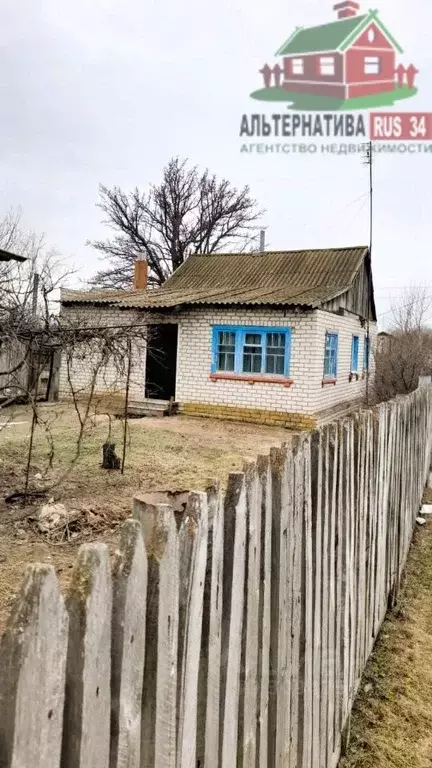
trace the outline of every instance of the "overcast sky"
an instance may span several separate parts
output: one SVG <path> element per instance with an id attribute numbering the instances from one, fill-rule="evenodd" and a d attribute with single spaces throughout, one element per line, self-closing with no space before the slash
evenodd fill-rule
<path id="1" fill-rule="evenodd" d="M 251 100 L 248 95 L 261 85 L 260 66 L 275 62 L 274 53 L 295 27 L 322 24 L 335 18 L 331 0 L 304 0 L 295 4 L 286 0 L 219 0 L 215 2 L 188 0 L 3 0 L 1 14 L 1 104 L 0 138 L 3 182 L 0 193 L 0 212 L 21 205 L 27 226 L 46 233 L 48 242 L 70 257 L 85 280 L 99 267 L 98 256 L 85 242 L 106 234 L 97 208 L 98 184 L 145 187 L 158 179 L 165 162 L 175 153 L 230 179 L 236 185 L 249 184 L 260 205 L 266 209 L 267 245 L 273 249 L 314 248 L 368 243 L 367 169 L 358 156 L 240 155 L 239 127 L 242 113 L 273 112 L 274 107 Z M 377 156 L 375 160 L 375 210 L 374 271 L 379 313 L 389 310 L 389 301 L 409 283 L 427 284 L 432 295 L 431 218 L 432 155 Z M 432 58 L 430 38 L 432 7 L 430 0 L 411 0 L 410 6 L 395 0 L 374 0 L 382 19 L 405 52 L 400 58 L 404 64 L 414 63 L 420 71 L 418 97 L 402 104 L 401 111 L 432 111 Z"/>

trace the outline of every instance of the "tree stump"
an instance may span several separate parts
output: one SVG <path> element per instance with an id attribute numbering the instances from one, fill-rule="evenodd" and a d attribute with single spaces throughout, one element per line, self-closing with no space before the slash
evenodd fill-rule
<path id="1" fill-rule="evenodd" d="M 103 453 L 102 468 L 110 470 L 115 469 L 120 469 L 121 464 L 121 460 L 116 456 L 114 443 L 107 442 L 103 444 Z"/>

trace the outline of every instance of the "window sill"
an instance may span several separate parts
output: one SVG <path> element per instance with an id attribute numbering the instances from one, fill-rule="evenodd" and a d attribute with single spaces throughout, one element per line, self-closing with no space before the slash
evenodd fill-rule
<path id="1" fill-rule="evenodd" d="M 219 380 L 238 381 L 248 383 L 252 385 L 256 383 L 278 384 L 289 388 L 294 384 L 293 380 L 284 378 L 279 378 L 268 376 L 243 375 L 228 373 L 213 373 L 209 375 L 211 381 L 215 382 Z"/>
<path id="2" fill-rule="evenodd" d="M 333 385 L 335 386 L 337 382 L 337 379 L 335 378 L 329 377 L 327 378 L 323 378 L 322 383 L 322 387 L 326 386 L 327 385 Z"/>

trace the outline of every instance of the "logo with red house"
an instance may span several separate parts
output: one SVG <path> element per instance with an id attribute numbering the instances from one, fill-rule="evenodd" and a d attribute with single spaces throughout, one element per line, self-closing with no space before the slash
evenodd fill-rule
<path id="1" fill-rule="evenodd" d="M 377 9 L 361 13 L 360 4 L 351 0 L 344 0 L 333 6 L 338 18 L 328 23 L 308 28 L 298 27 L 276 52 L 279 61 L 272 66 L 266 63 L 260 71 L 264 86 L 250 95 L 254 98 L 263 101 L 291 102 L 289 107 L 299 110 L 339 110 L 368 109 L 385 106 L 391 106 L 400 100 L 410 98 L 418 92 L 415 84 L 418 71 L 412 63 L 403 63 L 400 58 L 404 51 L 381 20 Z"/>

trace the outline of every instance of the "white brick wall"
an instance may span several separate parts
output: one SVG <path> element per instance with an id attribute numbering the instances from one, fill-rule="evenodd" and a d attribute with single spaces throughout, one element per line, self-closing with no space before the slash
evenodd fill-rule
<path id="1" fill-rule="evenodd" d="M 180 316 L 176 399 L 181 402 L 232 405 L 284 412 L 288 411 L 303 412 L 305 403 L 304 389 L 308 377 L 316 320 L 312 313 L 297 315 L 280 310 L 232 309 L 209 309 L 193 309 Z M 248 382 L 223 380 L 211 381 L 210 376 L 212 352 L 212 329 L 213 325 L 223 325 L 288 327 L 292 329 L 290 377 L 294 377 L 295 383 L 291 389 L 279 384 L 257 382 L 252 385 Z"/>
<path id="2" fill-rule="evenodd" d="M 361 326 L 359 318 L 353 315 L 341 316 L 319 310 L 307 313 L 292 313 L 277 309 L 217 309 L 196 308 L 166 317 L 152 317 L 152 321 L 179 323 L 176 398 L 180 403 L 201 403 L 245 407 L 273 411 L 313 414 L 342 403 L 359 399 L 365 394 L 365 380 L 361 377 L 366 329 Z M 290 389 L 275 383 L 220 380 L 212 381 L 210 377 L 212 352 L 212 329 L 214 325 L 287 327 L 292 328 L 290 377 L 294 383 Z M 118 325 L 135 322 L 144 324 L 145 315 L 131 311 L 123 311 L 110 308 L 75 307 L 62 309 L 62 316 L 72 318 L 81 317 L 83 325 Z M 338 333 L 338 377 L 335 385 L 323 385 L 324 352 L 326 331 Z M 143 400 L 145 388 L 145 347 L 134 349 L 130 396 L 132 400 Z M 119 378 L 116 370 L 110 364 L 97 381 L 97 391 L 124 390 L 124 378 Z M 352 335 L 358 335 L 360 339 L 359 356 L 360 380 L 349 381 L 351 362 Z M 89 379 L 89 364 L 78 359 L 74 368 L 74 387 L 85 387 Z M 67 396 L 68 388 L 64 360 L 60 374 L 60 393 Z M 376 325 L 371 324 L 372 347 L 376 332 Z M 371 352 L 371 367 L 374 358 Z"/>
<path id="3" fill-rule="evenodd" d="M 314 412 L 318 412 L 334 406 L 341 403 L 362 398 L 366 392 L 366 382 L 362 375 L 363 370 L 365 338 L 367 334 L 367 329 L 362 327 L 360 320 L 357 316 L 348 314 L 341 316 L 319 310 L 317 314 L 316 339 L 316 354 L 314 359 L 312 404 Z M 325 342 L 325 332 L 338 333 L 338 372 L 336 385 L 322 385 L 323 377 Z M 352 340 L 353 335 L 359 336 L 359 381 L 353 379 L 350 383 Z M 373 372 L 373 351 L 377 330 L 376 323 L 371 323 L 370 330 L 371 339 L 370 368 Z"/>
<path id="4" fill-rule="evenodd" d="M 352 315 L 340 316 L 321 311 L 297 314 L 276 310 L 242 309 L 194 309 L 179 316 L 179 342 L 176 397 L 179 402 L 236 405 L 273 411 L 306 413 L 310 414 L 324 410 L 340 403 L 361 398 L 365 392 L 365 382 L 362 378 L 358 381 L 349 382 L 352 336 L 357 334 L 360 338 L 359 367 L 363 366 L 364 337 L 367 331 L 361 327 L 359 319 Z M 210 379 L 212 344 L 212 325 L 238 325 L 288 327 L 292 328 L 290 377 L 294 382 L 290 389 L 279 384 L 257 382 L 252 385 L 248 382 Z M 322 385 L 323 379 L 325 336 L 326 331 L 339 332 L 338 365 L 338 376 L 336 385 Z M 376 332 L 376 328 L 371 328 L 372 339 Z"/>
<path id="5" fill-rule="evenodd" d="M 141 324 L 145 325 L 143 315 L 132 311 L 122 311 L 109 306 L 101 307 L 93 307 L 75 305 L 71 307 L 62 307 L 61 314 L 64 322 L 86 328 L 103 326 L 118 327 L 122 325 Z M 97 348 L 93 356 L 89 355 L 88 345 L 82 346 L 78 344 L 72 365 L 72 373 L 71 377 L 74 391 L 84 393 L 88 390 L 97 358 Z M 146 355 L 145 344 L 141 340 L 132 344 L 132 364 L 130 382 L 130 400 L 140 400 L 144 399 L 145 363 Z M 95 390 L 96 394 L 111 393 L 124 393 L 126 382 L 126 360 L 122 361 L 124 369 L 119 375 L 118 365 L 112 359 L 97 377 Z M 71 394 L 67 376 L 66 356 L 62 354 L 59 383 L 59 391 L 60 397 L 67 397 Z"/>

